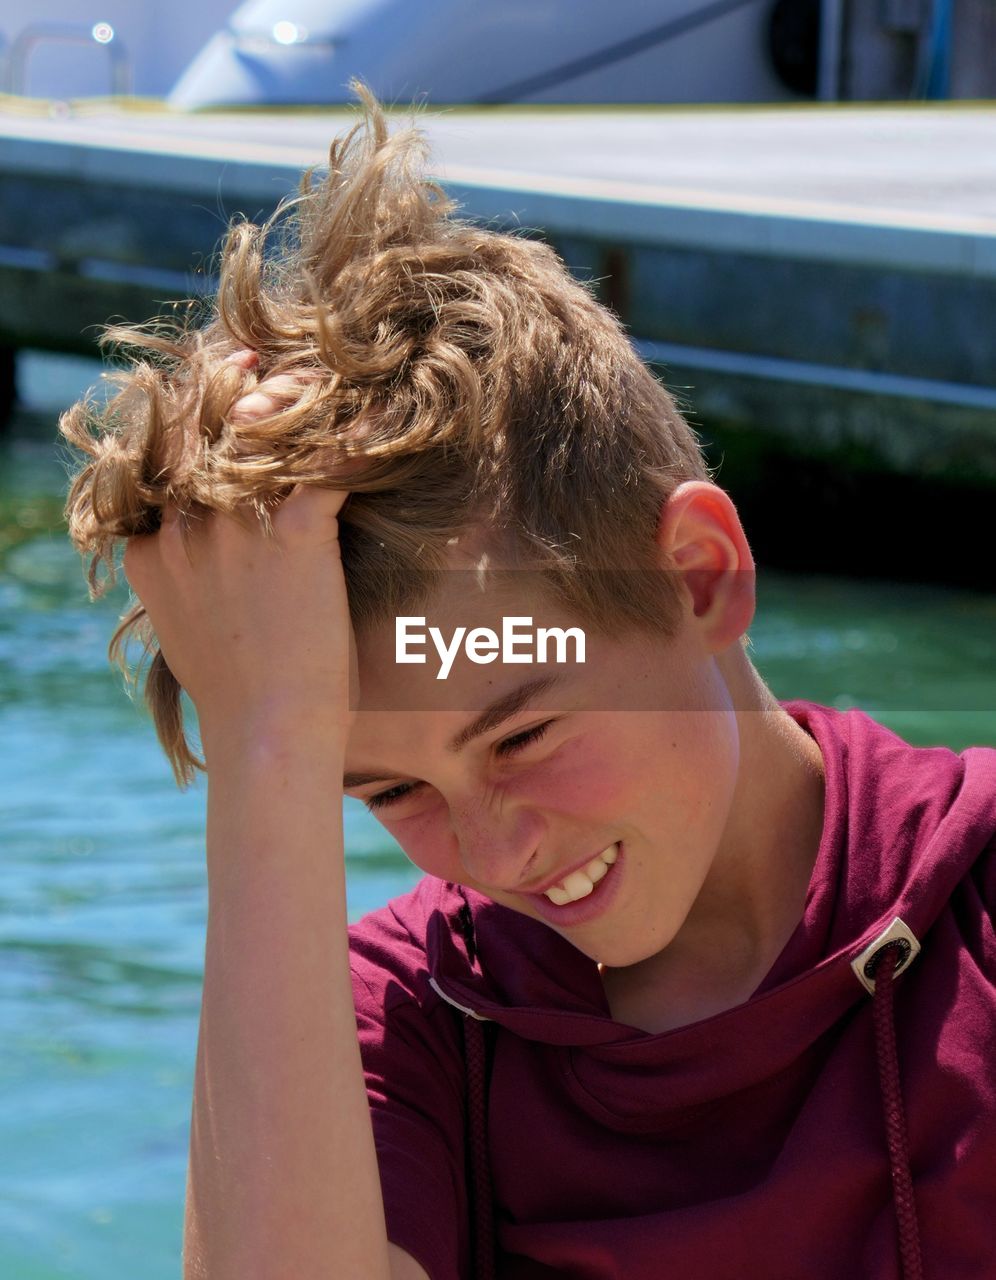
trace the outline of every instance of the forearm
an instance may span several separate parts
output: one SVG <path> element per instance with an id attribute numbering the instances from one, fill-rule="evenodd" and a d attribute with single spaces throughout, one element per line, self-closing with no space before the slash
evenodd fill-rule
<path id="1" fill-rule="evenodd" d="M 203 999 L 193 1108 L 184 1246 L 185 1280 L 376 1280 L 390 1276 L 382 1198 L 362 1071 L 348 966 L 341 794 L 342 744 L 326 735 L 308 734 L 263 747 L 234 747 L 209 755 L 208 866 L 210 896 Z"/>

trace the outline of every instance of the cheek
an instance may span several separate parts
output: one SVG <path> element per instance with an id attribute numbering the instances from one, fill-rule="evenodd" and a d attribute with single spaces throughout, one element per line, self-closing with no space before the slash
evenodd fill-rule
<path id="1" fill-rule="evenodd" d="M 609 749 L 605 741 L 593 744 L 589 739 L 566 744 L 553 758 L 541 765 L 526 771 L 508 787 L 508 791 L 519 803 L 535 805 L 536 809 L 579 817 L 617 817 L 643 782 L 631 759 L 621 748 Z"/>
<path id="2" fill-rule="evenodd" d="M 708 823 L 711 812 L 720 820 L 736 777 L 738 756 L 735 720 L 721 711 L 685 711 L 629 725 L 626 733 L 588 735 L 568 744 L 547 763 L 525 773 L 509 788 L 516 800 L 541 810 L 594 820 L 622 820 L 664 812 L 673 824 Z"/>
<path id="3" fill-rule="evenodd" d="M 436 797 L 416 814 L 402 819 L 385 821 L 384 825 L 412 863 L 424 872 L 440 879 L 458 881 L 460 864 L 458 844 L 451 826 L 447 807 L 440 797 Z"/>
<path id="4" fill-rule="evenodd" d="M 737 780 L 739 763 L 739 739 L 734 716 L 723 711 L 683 711 L 658 749 L 656 791 L 667 806 L 671 828 L 683 831 L 688 842 L 713 848 L 727 820 Z"/>

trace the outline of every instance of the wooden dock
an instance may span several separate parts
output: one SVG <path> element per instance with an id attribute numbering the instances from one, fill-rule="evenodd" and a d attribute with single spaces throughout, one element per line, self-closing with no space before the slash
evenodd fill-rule
<path id="1" fill-rule="evenodd" d="M 626 322 L 639 349 L 685 397 L 698 419 L 736 443 L 741 431 L 816 456 L 835 456 L 853 467 L 974 483 L 996 479 L 996 105 L 909 107 L 748 108 L 454 109 L 422 117 L 439 173 L 473 219 L 543 231 L 578 273 L 593 280 Z M 330 138 L 350 119 L 346 112 L 248 112 L 187 116 L 150 108 L 126 110 L 92 105 L 52 117 L 0 99 L 0 345 L 90 351 L 99 324 L 110 318 L 144 319 L 164 302 L 211 288 L 213 253 L 230 215 L 262 217 L 296 186 L 302 168 L 322 162 Z"/>

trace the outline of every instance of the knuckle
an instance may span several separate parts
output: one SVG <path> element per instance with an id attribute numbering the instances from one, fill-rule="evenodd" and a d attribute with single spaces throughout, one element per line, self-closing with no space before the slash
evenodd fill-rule
<path id="1" fill-rule="evenodd" d="M 299 396 L 304 389 L 304 381 L 298 376 L 291 374 L 278 374 L 263 380 L 259 385 L 267 394 L 282 400 L 292 400 Z"/>
<path id="2" fill-rule="evenodd" d="M 281 533 L 308 535 L 329 532 L 330 522 L 338 513 L 347 495 L 340 491 L 314 485 L 298 484 L 276 509 L 274 523 L 279 525 Z"/>
<path id="3" fill-rule="evenodd" d="M 231 419 L 236 422 L 245 423 L 274 414 L 289 406 L 299 399 L 306 384 L 306 380 L 294 374 L 276 374 L 271 377 L 262 379 L 253 390 L 238 399 L 230 412 Z"/>
<path id="4" fill-rule="evenodd" d="M 247 422 L 267 416 L 273 412 L 275 405 L 273 399 L 262 391 L 257 389 L 236 401 L 229 415 L 232 420 L 238 422 Z"/>

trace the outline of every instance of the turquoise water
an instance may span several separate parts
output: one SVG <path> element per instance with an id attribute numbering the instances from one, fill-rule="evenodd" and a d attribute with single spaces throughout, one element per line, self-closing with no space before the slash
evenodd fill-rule
<path id="1" fill-rule="evenodd" d="M 40 362 L 27 369 L 26 389 L 43 413 L 24 420 L 0 452 L 0 942 L 0 1274 L 6 1280 L 100 1280 L 141 1274 L 145 1280 L 174 1280 L 179 1275 L 182 1214 L 206 911 L 203 787 L 178 793 L 146 716 L 124 696 L 120 676 L 106 664 L 106 645 L 126 595 L 89 604 L 80 565 L 58 525 L 65 478 L 53 442 L 51 406 L 67 402 L 93 374 L 91 366 Z M 931 588 L 762 574 L 752 657 L 777 694 L 864 708 L 917 743 L 996 743 L 996 597 Z M 413 884 L 419 876 L 361 807 L 348 803 L 346 817 L 350 916 L 355 917 Z"/>

